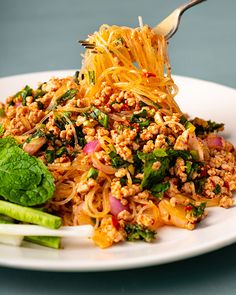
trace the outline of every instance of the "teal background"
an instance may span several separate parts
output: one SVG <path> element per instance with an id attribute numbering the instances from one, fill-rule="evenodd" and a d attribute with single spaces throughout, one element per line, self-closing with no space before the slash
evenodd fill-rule
<path id="1" fill-rule="evenodd" d="M 39 71 L 76 68 L 80 68 L 82 48 L 77 44 L 76 40 L 86 38 L 87 34 L 93 32 L 103 23 L 133 26 L 137 26 L 137 16 L 142 14 L 144 22 L 153 26 L 184 1 L 174 0 L 129 0 L 125 1 L 103 0 L 40 0 L 0 0 L 0 76 L 4 76 Z M 223 249 L 198 257 L 165 265 L 134 270 L 99 273 L 64 273 L 40 272 L 0 268 L 0 295 L 25 294 L 142 294 L 236 294 L 236 244 Z M 183 17 L 180 29 L 174 38 L 170 42 L 169 50 L 173 73 L 214 81 L 236 88 L 236 61 L 235 57 L 236 49 L 236 0 L 209 0 L 187 12 Z"/>

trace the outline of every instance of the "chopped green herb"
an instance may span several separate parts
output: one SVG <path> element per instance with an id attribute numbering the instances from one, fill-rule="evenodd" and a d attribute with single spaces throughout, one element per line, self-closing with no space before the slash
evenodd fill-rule
<path id="1" fill-rule="evenodd" d="M 162 198 L 164 194 L 164 192 L 168 190 L 170 187 L 170 183 L 168 182 L 164 182 L 162 183 L 154 184 L 151 188 L 152 195 L 157 198 Z"/>
<path id="2" fill-rule="evenodd" d="M 204 202 L 203 202 L 198 206 L 196 206 L 190 203 L 188 206 L 192 206 L 192 212 L 193 216 L 197 218 L 202 217 L 202 216 L 204 213 L 204 211 L 206 207 L 206 203 Z"/>
<path id="3" fill-rule="evenodd" d="M 222 131 L 224 127 L 224 124 L 222 123 L 217 123 L 213 121 L 210 120 L 206 121 L 202 121 L 205 123 L 202 125 L 200 125 L 197 120 L 197 118 L 195 118 L 195 119 L 191 121 L 194 125 L 196 127 L 195 132 L 197 136 L 201 136 L 214 132 Z"/>
<path id="4" fill-rule="evenodd" d="M 149 126 L 150 122 L 150 121 L 148 118 L 147 120 L 148 114 L 146 109 L 142 109 L 141 112 L 134 114 L 132 116 L 130 120 L 131 123 L 135 123 L 139 124 L 140 127 L 145 127 Z M 146 118 L 146 120 L 143 119 Z"/>
<path id="5" fill-rule="evenodd" d="M 82 130 L 82 126 L 75 126 L 76 135 L 78 140 L 78 144 L 83 148 L 86 144 L 85 136 Z"/>
<path id="6" fill-rule="evenodd" d="M 179 122 L 180 124 L 185 125 L 186 122 L 188 121 L 186 117 L 182 115 Z"/>
<path id="7" fill-rule="evenodd" d="M 37 105 L 38 105 L 38 109 L 41 110 L 43 110 L 44 106 L 42 102 L 40 101 L 36 101 Z"/>
<path id="8" fill-rule="evenodd" d="M 144 166 L 144 175 L 143 179 L 141 183 L 141 188 L 144 189 L 151 189 L 153 185 L 154 184 L 162 181 L 167 174 L 169 168 L 170 162 L 169 158 L 165 157 L 160 158 L 156 157 L 156 158 L 149 160 L 145 161 Z M 156 170 L 152 168 L 153 164 L 157 161 L 161 162 L 160 163 L 160 165 L 159 169 Z"/>
<path id="9" fill-rule="evenodd" d="M 53 163 L 55 159 L 55 151 L 53 150 L 48 150 L 45 152 L 45 156 L 48 163 Z"/>
<path id="10" fill-rule="evenodd" d="M 39 137 L 44 137 L 45 135 L 43 131 L 39 129 L 40 130 L 38 130 L 26 139 L 25 143 L 27 143 L 31 142 L 32 139 L 41 138 Z"/>
<path id="11" fill-rule="evenodd" d="M 67 149 L 65 149 L 67 148 L 63 146 L 61 147 L 58 149 L 57 149 L 55 153 L 56 157 L 60 157 L 65 154 L 67 155 L 68 153 Z"/>
<path id="12" fill-rule="evenodd" d="M 206 181 L 206 180 L 205 176 L 204 178 L 195 180 L 194 181 L 196 192 L 196 193 L 201 195 L 202 194 L 204 185 Z"/>
<path id="13" fill-rule="evenodd" d="M 192 156 L 190 152 L 191 151 L 181 150 L 175 150 L 170 149 L 166 151 L 168 152 L 166 153 L 170 156 L 171 156 L 175 158 L 180 157 L 184 159 L 184 160 L 188 160 L 192 158 Z"/>
<path id="14" fill-rule="evenodd" d="M 145 227 L 137 224 L 127 224 L 125 227 L 125 232 L 126 230 L 127 238 L 126 236 L 127 241 L 133 241 L 142 240 L 146 242 L 152 242 L 155 238 L 156 232 L 148 229 L 148 228 Z"/>
<path id="15" fill-rule="evenodd" d="M 27 84 L 24 89 L 18 92 L 14 95 L 14 98 L 21 96 L 22 100 L 22 105 L 25 106 L 26 106 L 26 98 L 27 96 L 31 96 L 33 91 L 32 88 L 30 88 Z"/>
<path id="16" fill-rule="evenodd" d="M 127 177 L 125 176 L 121 178 L 120 177 L 120 182 L 121 186 L 125 186 L 127 183 Z"/>
<path id="17" fill-rule="evenodd" d="M 221 191 L 221 186 L 218 184 L 217 183 L 213 191 L 216 195 L 220 193 Z"/>
<path id="18" fill-rule="evenodd" d="M 90 178 L 97 179 L 99 173 L 98 170 L 92 167 L 91 167 L 88 172 L 87 177 L 88 180 Z"/>
<path id="19" fill-rule="evenodd" d="M 188 161 L 187 160 L 185 165 L 186 167 L 186 174 L 189 176 L 192 171 L 192 162 Z"/>
<path id="20" fill-rule="evenodd" d="M 47 92 L 42 90 L 43 89 L 39 88 L 34 92 L 34 99 L 36 99 L 44 96 Z"/>
<path id="21" fill-rule="evenodd" d="M 57 99 L 55 107 L 60 104 L 65 102 L 71 99 L 77 94 L 78 90 L 76 89 L 70 88 L 72 89 L 70 89 L 67 91 Z"/>
<path id="22" fill-rule="evenodd" d="M 128 165 L 128 162 L 127 162 L 121 158 L 119 154 L 118 155 L 115 151 L 111 151 L 109 154 L 111 161 L 111 163 L 114 168 L 118 168 L 123 167 Z"/>
<path id="23" fill-rule="evenodd" d="M 97 108 L 93 106 L 90 108 L 91 112 L 89 114 L 92 118 L 102 125 L 103 127 L 108 128 L 108 122 L 109 118 L 108 115 Z"/>

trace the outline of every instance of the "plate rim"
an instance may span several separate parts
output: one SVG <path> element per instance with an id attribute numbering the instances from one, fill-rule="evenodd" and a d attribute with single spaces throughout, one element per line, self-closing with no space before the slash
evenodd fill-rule
<path id="1" fill-rule="evenodd" d="M 41 264 L 37 259 L 28 259 L 24 261 L 19 261 L 15 262 L 14 259 L 8 261 L 0 258 L 0 266 L 12 267 L 13 268 L 35 270 L 41 271 L 74 272 L 72 271 L 83 272 L 106 271 L 117 270 L 132 269 L 137 268 L 146 267 L 179 261 L 211 252 L 230 245 L 236 242 L 236 231 L 234 235 L 231 231 L 224 240 L 220 239 L 216 242 L 212 243 L 209 242 L 207 246 L 203 245 L 191 250 L 181 254 L 177 256 L 172 253 L 172 254 L 162 259 L 149 256 L 145 257 L 146 256 L 131 258 L 128 264 L 124 264 L 123 260 L 119 261 L 119 264 L 116 260 L 116 264 L 109 263 L 99 264 L 91 268 L 91 266 L 81 265 L 79 263 L 70 265 L 68 264 L 56 264 L 44 265 L 44 260 Z M 70 75 L 77 70 L 75 69 L 65 69 L 61 70 L 43 71 L 38 72 L 24 73 L 10 76 L 0 77 L 0 82 L 9 79 L 20 79 L 24 77 L 28 77 L 40 75 L 61 76 Z M 199 83 L 209 83 L 213 86 L 220 87 L 236 92 L 236 88 L 214 82 L 193 77 L 178 75 L 173 75 L 173 78 L 188 80 L 192 80 Z M 63 249 L 61 250 L 52 250 L 55 251 L 64 251 Z"/>

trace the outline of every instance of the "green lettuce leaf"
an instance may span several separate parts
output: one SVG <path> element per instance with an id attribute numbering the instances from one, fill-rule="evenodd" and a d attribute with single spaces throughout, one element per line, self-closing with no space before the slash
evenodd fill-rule
<path id="1" fill-rule="evenodd" d="M 18 204 L 25 206 L 33 206 L 45 203 L 48 200 L 52 197 L 55 189 L 54 180 L 52 175 L 42 161 L 29 155 L 21 149 L 13 138 L 8 137 L 0 139 L 0 196 L 9 201 Z"/>

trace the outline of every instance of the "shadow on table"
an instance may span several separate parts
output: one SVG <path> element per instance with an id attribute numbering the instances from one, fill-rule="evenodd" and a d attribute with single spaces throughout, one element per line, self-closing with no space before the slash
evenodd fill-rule
<path id="1" fill-rule="evenodd" d="M 230 290 L 236 290 L 236 244 L 220 250 L 198 257 L 165 265 L 132 270 L 103 272 L 97 273 L 62 273 L 16 270 L 5 268 L 0 268 L 0 294 L 4 295 L 19 294 L 58 294 L 155 294 L 207 294 L 224 294 L 229 294 Z"/>

